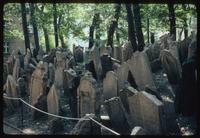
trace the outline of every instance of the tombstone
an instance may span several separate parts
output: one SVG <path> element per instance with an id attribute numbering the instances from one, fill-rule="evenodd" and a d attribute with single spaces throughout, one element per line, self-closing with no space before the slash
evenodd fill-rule
<path id="1" fill-rule="evenodd" d="M 65 59 L 66 61 L 66 57 L 65 53 L 58 51 L 56 53 L 56 63 L 55 61 L 56 68 L 59 67 L 60 67 L 64 70 L 66 67 L 66 63 Z"/>
<path id="2" fill-rule="evenodd" d="M 37 57 L 38 62 L 39 61 L 43 61 L 43 55 L 45 54 L 42 48 L 39 48 L 38 54 Z"/>
<path id="3" fill-rule="evenodd" d="M 100 57 L 100 53 L 98 48 L 94 46 L 94 48 L 93 46 L 90 52 L 91 60 L 93 61 L 96 74 L 97 74 L 97 80 L 101 79 L 100 78 L 100 77 L 102 70 L 101 62 Z"/>
<path id="4" fill-rule="evenodd" d="M 77 117 L 77 89 L 79 85 L 80 81 L 80 77 L 78 76 L 77 76 L 76 72 L 72 69 L 71 68 L 68 70 L 63 71 L 65 72 L 65 78 L 64 78 L 66 81 L 65 80 L 64 91 L 67 98 L 68 96 L 70 109 L 72 113 L 73 118 L 74 117 Z"/>
<path id="5" fill-rule="evenodd" d="M 196 58 L 197 52 L 197 43 L 196 39 L 193 39 L 188 48 L 188 54 L 187 59 L 189 60 L 193 58 Z"/>
<path id="6" fill-rule="evenodd" d="M 128 99 L 130 111 L 134 124 L 142 127 L 151 134 L 155 135 L 158 134 L 165 134 L 166 130 L 166 125 L 164 111 L 163 107 L 163 103 L 155 97 L 155 96 L 145 92 L 146 91 L 140 91 L 142 92 L 135 93 L 128 97 Z"/>
<path id="7" fill-rule="evenodd" d="M 53 84 L 54 80 L 55 75 L 54 77 L 55 72 L 55 68 L 53 64 L 51 63 L 49 63 L 48 74 L 48 82 L 49 80 L 48 85 L 49 87 Z"/>
<path id="8" fill-rule="evenodd" d="M 121 134 L 130 134 L 130 129 L 129 120 L 128 122 L 127 114 L 125 110 L 119 97 L 114 97 L 108 100 L 105 100 L 104 104 L 108 113 L 109 117 L 111 121 L 112 126 L 116 132 L 120 133 Z"/>
<path id="9" fill-rule="evenodd" d="M 61 90 L 62 89 L 63 89 L 64 74 L 64 72 L 63 68 L 59 67 L 57 68 L 56 68 L 54 76 L 54 83 L 55 87 L 56 87 Z"/>
<path id="10" fill-rule="evenodd" d="M 7 72 L 8 74 L 12 74 L 13 73 L 14 63 L 14 50 L 10 56 L 9 56 L 7 61 L 6 64 Z"/>
<path id="11" fill-rule="evenodd" d="M 119 47 L 113 47 L 113 54 L 114 52 L 113 57 L 121 62 L 122 62 L 122 47 L 118 46 Z"/>
<path id="12" fill-rule="evenodd" d="M 95 120 L 97 120 L 97 116 L 96 118 L 94 114 L 87 114 L 87 115 L 80 119 L 73 129 L 70 133 L 72 135 L 100 135 L 101 131 L 100 133 L 100 126 L 96 124 L 96 123 L 89 119 L 92 118 Z"/>
<path id="13" fill-rule="evenodd" d="M 44 63 L 41 61 L 40 61 L 37 66 L 37 67 L 33 73 L 32 74 L 31 80 L 30 91 L 30 101 L 31 105 L 33 105 L 37 104 L 38 100 L 41 96 L 46 94 L 47 80 L 47 75 L 45 71 Z M 32 108 L 32 110 L 33 115 L 35 111 Z"/>
<path id="14" fill-rule="evenodd" d="M 102 79 L 104 79 L 106 75 L 106 74 L 108 71 L 112 71 L 113 69 L 112 70 L 113 63 L 110 56 L 108 54 L 104 54 L 99 58 L 101 59 L 102 73 Z"/>
<path id="15" fill-rule="evenodd" d="M 97 117 L 99 116 L 100 108 L 100 100 L 99 89 L 98 89 L 96 80 L 93 78 L 91 72 L 86 72 L 84 76 L 81 78 L 79 86 L 77 89 L 78 107 L 78 117 L 82 117 L 86 115 L 84 114 L 90 113 L 94 113 Z"/>
<path id="16" fill-rule="evenodd" d="M 97 80 L 97 74 L 95 68 L 94 62 L 91 60 L 90 62 L 85 65 L 85 69 L 91 72 L 93 77 Z"/>
<path id="17" fill-rule="evenodd" d="M 22 77 L 18 78 L 17 83 L 19 87 L 19 93 L 20 97 L 24 97 L 26 94 L 26 83 L 24 79 L 25 78 L 20 78 Z"/>
<path id="18" fill-rule="evenodd" d="M 131 133 L 131 135 L 146 135 L 146 132 L 143 128 L 139 126 L 135 126 L 132 130 Z"/>
<path id="19" fill-rule="evenodd" d="M 48 75 L 48 63 L 46 62 L 42 62 L 44 63 L 45 71 Z"/>
<path id="20" fill-rule="evenodd" d="M 20 63 L 19 58 L 16 58 L 13 70 L 13 74 L 12 74 L 14 79 L 17 81 L 17 80 L 20 76 Z"/>
<path id="21" fill-rule="evenodd" d="M 123 45 L 122 46 L 122 61 L 124 62 L 131 58 L 133 51 L 133 50 L 132 46 L 130 42 L 128 42 Z"/>
<path id="22" fill-rule="evenodd" d="M 171 85 L 176 85 L 180 79 L 181 77 L 181 69 L 180 65 L 175 57 L 167 50 L 162 50 L 160 54 L 161 62 L 164 69 L 167 75 L 168 80 Z"/>
<path id="23" fill-rule="evenodd" d="M 24 69 L 27 70 L 28 68 L 29 62 L 30 64 L 31 54 L 29 49 L 28 48 L 25 56 L 24 59 Z"/>
<path id="24" fill-rule="evenodd" d="M 8 75 L 6 84 L 5 88 L 6 86 L 6 96 L 11 97 L 17 98 L 19 97 L 18 92 L 18 86 L 15 79 L 14 79 L 12 75 Z M 5 99 L 5 102 L 7 106 L 10 111 L 15 111 L 19 106 L 19 102 L 20 101 L 16 100 Z"/>
<path id="25" fill-rule="evenodd" d="M 83 62 L 83 47 L 79 46 L 75 48 L 74 54 L 74 58 L 76 62 Z"/>
<path id="26" fill-rule="evenodd" d="M 59 90 L 53 85 L 52 85 L 49 92 L 47 96 L 47 105 L 48 113 L 55 114 L 55 115 L 59 115 Z M 49 116 L 49 118 L 52 118 L 52 116 Z"/>
<path id="27" fill-rule="evenodd" d="M 195 76 L 197 69 L 197 63 L 195 56 L 194 57 L 184 62 L 183 61 L 182 72 L 182 79 L 181 77 L 179 84 L 178 82 L 178 87 L 176 92 L 175 101 L 175 107 L 176 111 L 178 114 L 182 114 L 184 116 L 191 116 L 197 113 L 199 108 L 198 107 L 198 85 L 196 75 Z"/>
<path id="28" fill-rule="evenodd" d="M 125 84 L 124 88 L 120 90 L 119 95 L 120 98 L 124 108 L 128 114 L 130 114 L 130 110 L 128 101 L 128 97 L 133 95 L 134 94 L 138 92 L 137 90 L 132 87 L 128 84 Z"/>
<path id="29" fill-rule="evenodd" d="M 179 57 L 181 65 L 182 65 L 183 62 L 187 59 L 188 55 L 188 48 L 192 40 L 192 38 L 190 37 L 188 37 L 183 40 L 177 43 L 180 43 L 178 45 Z"/>
<path id="30" fill-rule="evenodd" d="M 108 71 L 106 74 L 106 76 L 103 81 L 103 90 L 104 100 L 107 100 L 113 97 L 116 97 L 118 94 L 118 79 L 116 75 L 113 71 Z"/>
<path id="31" fill-rule="evenodd" d="M 156 89 L 156 86 L 155 86 L 151 70 L 149 60 L 148 62 L 148 58 L 145 52 L 143 50 L 142 52 L 136 51 L 132 56 L 127 62 L 129 67 L 129 69 L 132 74 L 137 85 L 139 90 L 144 90 L 146 85 L 148 85 L 148 86 L 153 88 Z"/>

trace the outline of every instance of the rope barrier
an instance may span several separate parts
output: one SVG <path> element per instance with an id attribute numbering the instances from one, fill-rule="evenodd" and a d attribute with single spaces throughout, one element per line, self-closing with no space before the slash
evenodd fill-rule
<path id="1" fill-rule="evenodd" d="M 8 97 L 4 95 L 3 96 L 4 98 L 12 100 L 19 100 L 28 106 L 40 112 L 48 115 L 51 116 L 63 119 L 70 120 L 79 120 L 77 121 L 82 120 L 89 120 L 89 119 L 96 123 L 97 124 L 113 133 L 113 134 L 120 135 L 120 134 L 103 125 L 97 121 L 90 117 L 88 118 L 90 119 L 78 118 L 66 117 L 53 114 L 46 112 L 35 107 L 27 103 L 27 102 L 20 98 L 12 97 Z"/>
<path id="2" fill-rule="evenodd" d="M 114 134 L 119 135 L 120 135 L 120 134 L 114 131 L 107 127 L 103 125 L 97 121 L 90 117 L 89 116 L 90 119 L 102 127 L 108 130 Z"/>

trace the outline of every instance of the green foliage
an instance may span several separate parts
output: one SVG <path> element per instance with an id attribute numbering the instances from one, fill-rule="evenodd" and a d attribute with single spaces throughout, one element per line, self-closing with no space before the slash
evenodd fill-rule
<path id="1" fill-rule="evenodd" d="M 87 46 L 89 34 L 89 28 L 92 23 L 93 14 L 97 12 L 100 14 L 99 25 L 98 29 L 94 31 L 100 33 L 100 38 L 102 42 L 106 41 L 108 28 L 113 17 L 114 13 L 114 4 L 85 4 L 67 3 L 65 4 L 61 3 L 57 3 L 56 6 L 57 11 L 58 33 L 64 36 L 65 45 L 71 46 L 72 37 L 76 40 L 81 40 L 85 42 L 85 46 Z M 159 33 L 164 33 L 169 30 L 169 26 L 168 9 L 167 4 L 140 4 L 141 19 L 142 23 L 142 28 L 144 35 L 145 40 L 147 40 L 147 18 L 149 18 L 150 28 L 150 32 Z M 53 48 L 54 46 L 54 38 L 53 15 L 53 3 L 35 3 L 35 11 L 34 15 L 38 27 L 40 43 L 41 46 L 45 48 L 45 44 L 43 31 L 43 27 L 46 27 L 48 31 L 50 43 L 50 47 Z M 19 3 L 9 3 L 4 5 L 4 35 L 4 39 L 7 40 L 14 38 L 19 38 L 23 39 L 23 35 L 22 26 L 16 24 L 15 22 L 21 22 L 21 9 Z M 177 28 L 184 28 L 184 22 L 186 19 L 189 28 L 191 28 L 193 24 L 193 20 L 197 17 L 196 9 L 195 5 L 187 4 L 184 9 L 182 4 L 174 4 L 175 9 L 176 19 Z M 114 45 L 122 45 L 126 41 L 128 40 L 128 26 L 126 18 L 127 14 L 125 4 L 121 4 L 121 10 L 116 31 L 119 36 L 117 41 L 116 34 L 114 34 Z M 94 37 L 95 41 L 99 41 Z M 59 42 L 59 46 L 61 46 L 61 42 Z M 121 43 L 119 44 L 118 39 Z M 30 4 L 25 4 L 28 6 Z M 27 17 L 29 14 L 27 12 Z"/>

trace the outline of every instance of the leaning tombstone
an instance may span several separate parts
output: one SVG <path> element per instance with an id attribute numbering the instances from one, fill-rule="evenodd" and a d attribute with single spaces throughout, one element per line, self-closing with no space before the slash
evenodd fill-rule
<path id="1" fill-rule="evenodd" d="M 148 86 L 156 89 L 156 87 L 154 83 L 153 76 L 151 70 L 149 61 L 147 56 L 145 52 L 143 50 L 142 52 L 136 51 L 137 52 L 133 53 L 132 57 L 127 62 L 132 75 L 133 76 L 135 81 L 137 85 L 139 90 L 144 90 L 146 85 L 148 85 Z"/>
<path id="2" fill-rule="evenodd" d="M 145 92 L 146 91 L 142 91 L 135 94 L 133 94 L 133 96 L 128 97 L 130 112 L 134 121 L 134 125 L 138 125 L 142 127 L 151 134 L 155 135 L 158 134 L 165 134 L 166 132 L 166 127 L 165 116 L 163 107 L 163 103 L 155 97 L 155 96 Z"/>
<path id="3" fill-rule="evenodd" d="M 121 134 L 130 134 L 130 126 L 127 116 L 127 114 L 125 110 L 119 97 L 114 97 L 110 99 L 105 101 L 104 103 L 109 116 L 111 121 L 112 126 L 116 132 L 117 132 Z"/>
<path id="4" fill-rule="evenodd" d="M 13 70 L 13 74 L 12 74 L 15 80 L 17 81 L 17 80 L 20 76 L 20 63 L 19 58 L 16 58 Z"/>
<path id="5" fill-rule="evenodd" d="M 160 54 L 161 62 L 165 71 L 167 75 L 168 80 L 171 85 L 176 85 L 180 79 L 181 77 L 181 68 L 176 58 L 167 50 L 162 50 Z"/>
<path id="6" fill-rule="evenodd" d="M 114 51 L 113 54 L 114 52 L 113 57 L 121 62 L 122 62 L 122 47 L 118 46 L 116 47 L 112 47 L 115 49 L 113 49 Z"/>

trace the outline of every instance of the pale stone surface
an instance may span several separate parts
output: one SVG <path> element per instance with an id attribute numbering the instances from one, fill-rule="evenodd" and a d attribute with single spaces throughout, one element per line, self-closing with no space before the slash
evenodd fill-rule
<path id="1" fill-rule="evenodd" d="M 118 47 L 113 47 L 113 52 L 114 50 L 113 54 L 114 52 L 113 56 L 114 58 L 122 62 L 122 47 L 120 46 L 116 46 Z"/>
<path id="2" fill-rule="evenodd" d="M 107 72 L 106 76 L 103 81 L 103 90 L 104 100 L 111 99 L 109 98 L 115 97 L 117 96 L 118 90 L 118 80 L 115 73 L 112 71 L 108 71 L 110 72 Z"/>
<path id="3" fill-rule="evenodd" d="M 86 72 L 86 74 L 81 78 L 79 86 L 77 89 L 78 105 L 78 116 L 81 117 L 85 116 L 85 114 L 92 113 L 98 116 L 98 115 L 100 111 L 100 103 L 99 90 L 97 86 L 96 80 L 93 78 L 91 73 L 90 72 Z"/>
<path id="4" fill-rule="evenodd" d="M 37 103 L 40 96 L 45 94 L 46 93 L 47 81 L 47 74 L 45 73 L 45 69 L 44 65 L 42 61 L 40 61 L 37 66 L 37 67 L 33 73 L 32 74 L 31 80 L 30 91 L 30 99 L 31 105 L 35 105 Z M 32 111 L 34 111 L 33 109 Z"/>
<path id="5" fill-rule="evenodd" d="M 153 95 L 149 94 L 144 91 L 142 91 L 137 93 L 132 96 L 128 97 L 129 104 L 130 110 L 134 124 L 134 125 L 138 125 L 141 126 L 151 134 L 163 134 L 166 130 L 165 116 L 164 114 L 163 107 L 163 103 L 159 100 Z"/>
<path id="6" fill-rule="evenodd" d="M 136 51 L 131 58 L 127 61 L 129 68 L 129 69 L 131 72 L 134 78 L 139 90 L 144 90 L 146 85 L 147 85 L 152 88 L 156 88 L 156 86 L 155 86 L 151 70 L 147 55 L 146 54 L 143 50 L 143 52 L 140 52 Z"/>
<path id="7" fill-rule="evenodd" d="M 131 133 L 131 135 L 145 135 L 146 134 L 145 130 L 141 127 L 139 126 L 135 126 L 137 127 L 134 127 Z"/>
<path id="8" fill-rule="evenodd" d="M 51 87 L 49 92 L 47 96 L 47 106 L 48 112 L 56 115 L 59 115 L 59 90 L 57 89 L 56 88 L 53 84 L 52 87 Z M 50 115 L 49 117 L 51 117 Z"/>
<path id="9" fill-rule="evenodd" d="M 133 49 L 130 42 L 128 42 L 123 45 L 122 46 L 122 61 L 124 62 L 131 58 L 133 51 Z"/>

